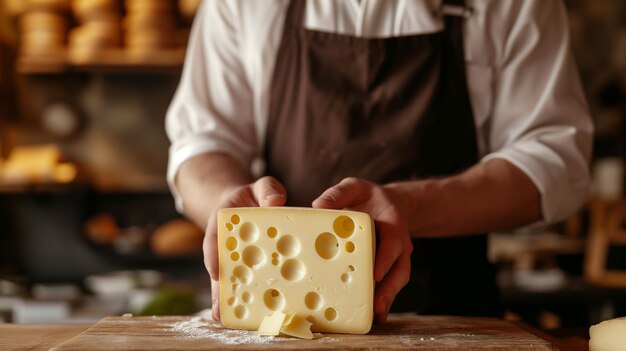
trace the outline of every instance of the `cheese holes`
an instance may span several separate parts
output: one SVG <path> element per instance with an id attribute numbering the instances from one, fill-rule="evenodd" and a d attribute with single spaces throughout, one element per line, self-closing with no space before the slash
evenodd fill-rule
<path id="1" fill-rule="evenodd" d="M 232 297 L 228 298 L 227 302 L 229 306 L 230 306 L 234 305 L 235 301 L 235 297 Z"/>
<path id="2" fill-rule="evenodd" d="M 255 224 L 248 222 L 244 222 L 241 226 L 239 230 L 239 235 L 242 240 L 246 242 L 253 242 L 257 240 L 259 235 L 259 231 Z"/>
<path id="3" fill-rule="evenodd" d="M 249 303 L 252 301 L 252 295 L 248 292 L 244 292 L 241 297 L 243 302 L 244 303 L 248 304 Z"/>
<path id="4" fill-rule="evenodd" d="M 242 259 L 245 265 L 251 268 L 258 268 L 264 264 L 266 259 L 265 254 L 259 247 L 255 246 L 250 246 L 243 250 Z"/>
<path id="5" fill-rule="evenodd" d="M 230 237 L 228 237 L 226 241 L 226 248 L 230 251 L 231 251 L 235 250 L 238 244 L 238 242 L 236 238 L 232 236 Z"/>
<path id="6" fill-rule="evenodd" d="M 353 271 L 355 271 L 355 267 L 353 265 L 349 265 L 348 268 L 348 270 Z"/>
<path id="7" fill-rule="evenodd" d="M 308 309 L 313 310 L 317 310 L 321 308 L 323 304 L 323 299 L 319 293 L 312 291 L 305 295 L 305 304 Z"/>
<path id="8" fill-rule="evenodd" d="M 233 226 L 231 223 L 226 223 L 226 227 L 228 231 L 232 231 L 234 227 Z"/>
<path id="9" fill-rule="evenodd" d="M 333 226 L 334 231 L 340 238 L 348 238 L 353 234 L 355 227 L 354 221 L 350 217 L 346 216 L 340 216 L 334 221 Z"/>
<path id="10" fill-rule="evenodd" d="M 235 214 L 231 216 L 231 222 L 236 225 L 237 223 L 238 225 L 240 221 L 240 217 L 237 215 Z"/>
<path id="11" fill-rule="evenodd" d="M 238 305 L 234 310 L 235 317 L 239 319 L 245 319 L 247 316 L 248 315 L 248 311 L 246 307 L 242 305 Z"/>
<path id="12" fill-rule="evenodd" d="M 350 283 L 352 279 L 350 274 L 346 273 L 343 273 L 340 278 L 343 283 Z"/>
<path id="13" fill-rule="evenodd" d="M 349 253 L 350 253 L 354 252 L 355 248 L 355 246 L 353 242 L 349 241 L 345 243 L 345 250 Z"/>
<path id="14" fill-rule="evenodd" d="M 331 321 L 335 320 L 337 317 L 337 312 L 334 308 L 330 307 L 324 311 L 324 315 L 326 319 L 326 320 Z"/>
<path id="15" fill-rule="evenodd" d="M 295 281 L 299 280 L 303 278 L 306 272 L 306 268 L 302 262 L 296 259 L 290 259 L 285 261 L 281 269 L 281 274 L 284 279 L 291 281 Z"/>
<path id="16" fill-rule="evenodd" d="M 269 289 L 264 292 L 263 299 L 264 303 L 267 308 L 274 311 L 278 311 L 283 309 L 285 304 L 285 299 L 283 295 L 279 291 L 275 289 Z"/>
<path id="17" fill-rule="evenodd" d="M 277 236 L 278 232 L 276 228 L 274 227 L 270 227 L 267 229 L 267 233 L 268 237 L 273 238 L 275 238 Z"/>
<path id="18" fill-rule="evenodd" d="M 329 260 L 333 258 L 337 255 L 339 247 L 338 241 L 335 235 L 330 233 L 326 232 L 319 235 L 316 240 L 315 245 L 316 251 L 320 257 L 324 259 Z"/>
<path id="19" fill-rule="evenodd" d="M 234 262 L 235 261 L 239 260 L 240 257 L 239 253 L 235 251 L 231 253 L 231 258 Z"/>
<path id="20" fill-rule="evenodd" d="M 252 273 L 250 269 L 244 266 L 238 266 L 233 269 L 233 276 L 242 283 L 245 284 L 249 284 L 252 279 Z"/>
<path id="21" fill-rule="evenodd" d="M 271 260 L 272 265 L 277 266 L 278 266 L 280 262 L 279 260 L 279 256 L 277 252 L 273 252 L 275 253 L 272 253 L 272 262 Z"/>
<path id="22" fill-rule="evenodd" d="M 298 239 L 291 235 L 283 235 L 277 243 L 277 249 L 279 253 L 286 257 L 292 257 L 298 255 L 301 249 L 300 243 L 299 243 Z"/>

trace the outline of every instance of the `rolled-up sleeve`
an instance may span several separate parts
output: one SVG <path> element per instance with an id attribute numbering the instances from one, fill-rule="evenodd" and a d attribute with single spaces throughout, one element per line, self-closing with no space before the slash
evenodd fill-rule
<path id="1" fill-rule="evenodd" d="M 591 151 L 593 128 L 588 109 L 569 47 L 569 31 L 566 13 L 562 1 L 524 1 L 521 4 L 502 46 L 495 81 L 495 96 L 488 136 L 488 147 L 491 152 L 484 157 L 483 161 L 495 158 L 501 158 L 509 161 L 525 173 L 534 183 L 541 194 L 543 221 L 549 223 L 565 219 L 580 207 L 587 195 L 590 179 L 588 165 Z"/>
<path id="2" fill-rule="evenodd" d="M 191 33 L 184 66 L 180 82 L 166 116 L 166 131 L 170 141 L 169 160 L 167 175 L 167 180 L 179 210 L 182 210 L 183 204 L 176 186 L 175 179 L 178 171 L 183 163 L 193 157 L 203 153 L 216 152 L 227 153 L 248 168 L 257 152 L 257 145 L 253 111 L 252 93 L 240 55 L 237 11 L 232 10 L 232 1 L 204 1 L 196 17 Z"/>

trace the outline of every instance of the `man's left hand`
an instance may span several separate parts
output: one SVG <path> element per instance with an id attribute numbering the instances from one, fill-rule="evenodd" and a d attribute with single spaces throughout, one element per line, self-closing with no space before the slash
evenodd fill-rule
<path id="1" fill-rule="evenodd" d="M 377 251 L 375 259 L 374 278 L 377 283 L 374 301 L 374 310 L 377 322 L 382 324 L 386 321 L 390 308 L 397 294 L 407 284 L 410 279 L 412 244 L 408 230 L 408 222 L 405 214 L 400 207 L 400 199 L 397 193 L 390 189 L 361 179 L 353 178 L 346 178 L 338 184 L 328 189 L 312 203 L 313 208 L 334 209 L 347 209 L 369 213 L 375 222 L 377 233 Z"/>

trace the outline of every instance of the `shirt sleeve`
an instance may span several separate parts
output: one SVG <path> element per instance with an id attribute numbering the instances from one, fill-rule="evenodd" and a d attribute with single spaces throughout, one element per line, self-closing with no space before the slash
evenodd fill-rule
<path id="1" fill-rule="evenodd" d="M 203 153 L 218 152 L 229 154 L 248 168 L 257 152 L 257 147 L 251 88 L 242 62 L 238 18 L 232 1 L 222 1 L 212 0 L 203 2 L 194 21 L 190 37 L 184 66 L 180 82 L 166 115 L 166 131 L 170 141 L 169 158 L 167 180 L 179 211 L 183 210 L 183 203 L 175 183 L 175 177 L 182 164 L 191 158 Z"/>
<path id="2" fill-rule="evenodd" d="M 495 158 L 506 159 L 524 172 L 534 183 L 541 193 L 543 221 L 547 223 L 563 220 L 577 210 L 586 198 L 590 181 L 588 165 L 591 151 L 593 127 L 575 65 L 571 56 L 569 44 L 569 31 L 566 12 L 561 1 L 520 0 L 501 48 L 495 82 L 495 97 L 488 139 L 488 147 L 492 152 L 484 157 L 483 161 Z"/>

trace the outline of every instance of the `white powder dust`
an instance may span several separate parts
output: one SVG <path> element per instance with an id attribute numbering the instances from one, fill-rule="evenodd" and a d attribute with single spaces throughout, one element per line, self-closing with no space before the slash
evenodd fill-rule
<path id="1" fill-rule="evenodd" d="M 175 331 L 182 337 L 197 339 L 209 339 L 226 344 L 268 344 L 276 342 L 293 341 L 298 341 L 302 339 L 284 337 L 264 336 L 258 335 L 256 331 L 227 329 L 218 322 L 200 317 L 194 317 L 194 319 L 163 325 L 169 327 L 169 331 Z M 330 338 L 321 338 L 325 341 L 338 341 L 338 339 Z"/>

